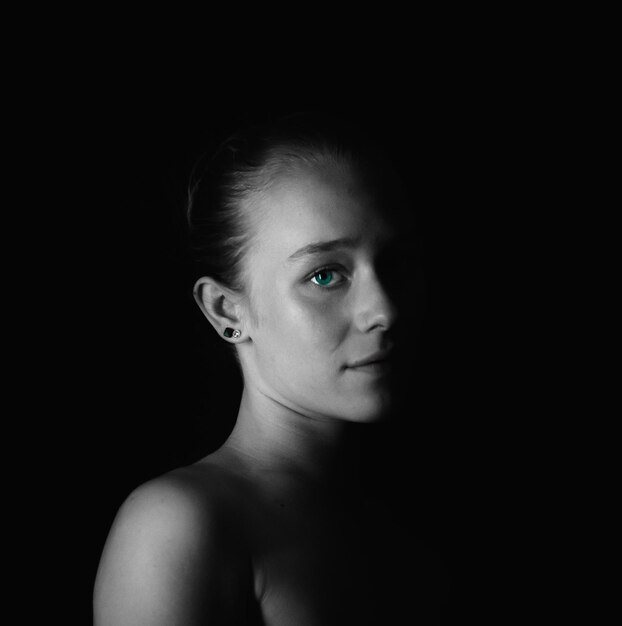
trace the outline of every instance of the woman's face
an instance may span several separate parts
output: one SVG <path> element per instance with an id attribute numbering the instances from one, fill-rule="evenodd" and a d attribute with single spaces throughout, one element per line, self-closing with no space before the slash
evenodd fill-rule
<path id="1" fill-rule="evenodd" d="M 245 268 L 249 279 L 253 315 L 247 318 L 245 332 L 250 341 L 239 345 L 245 381 L 285 406 L 310 417 L 335 418 L 360 422 L 373 421 L 385 415 L 391 404 L 391 367 L 351 367 L 355 363 L 393 345 L 392 334 L 398 310 L 386 286 L 400 269 L 384 265 L 384 273 L 380 271 L 383 259 L 389 258 L 398 233 L 386 216 L 393 209 L 365 186 L 347 166 L 333 164 L 282 176 L 269 190 L 256 195 L 252 202 L 253 243 L 245 259 Z M 339 240 L 328 249 L 308 249 L 313 244 L 325 244 Z"/>

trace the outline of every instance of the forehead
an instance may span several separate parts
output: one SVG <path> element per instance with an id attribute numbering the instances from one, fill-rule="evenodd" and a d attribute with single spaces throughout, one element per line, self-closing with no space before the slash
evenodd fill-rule
<path id="1" fill-rule="evenodd" d="M 396 233 L 395 223 L 389 216 L 391 207 L 386 206 L 378 195 L 347 165 L 332 164 L 297 171 L 280 176 L 270 188 L 262 192 L 256 202 L 253 223 L 255 247 L 259 253 L 271 256 L 274 260 L 285 259 L 300 248 L 311 242 L 324 241 L 345 237 L 361 240 L 361 245 L 379 243 L 391 239 Z"/>

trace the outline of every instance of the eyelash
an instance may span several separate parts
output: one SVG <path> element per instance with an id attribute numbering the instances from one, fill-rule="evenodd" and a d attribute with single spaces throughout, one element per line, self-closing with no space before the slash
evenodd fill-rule
<path id="1" fill-rule="evenodd" d="M 339 269 L 334 266 L 324 266 L 313 271 L 309 277 L 307 278 L 307 282 L 311 284 L 313 287 L 318 288 L 323 290 L 327 290 L 334 289 L 341 285 L 344 279 L 338 282 L 333 286 L 320 285 L 311 281 L 318 274 L 327 271 L 341 275 L 343 278 L 343 273 Z"/>

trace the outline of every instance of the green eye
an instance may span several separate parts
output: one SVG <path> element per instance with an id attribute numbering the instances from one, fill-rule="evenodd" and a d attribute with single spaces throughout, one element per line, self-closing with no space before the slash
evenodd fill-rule
<path id="1" fill-rule="evenodd" d="M 313 279 L 315 279 L 318 285 L 325 286 L 331 282 L 333 278 L 333 272 L 324 268 L 323 270 L 320 270 L 313 275 Z"/>
<path id="2" fill-rule="evenodd" d="M 330 266 L 315 270 L 306 280 L 307 284 L 311 284 L 315 288 L 320 288 L 324 291 L 337 288 L 344 285 L 345 279 L 342 270 Z"/>

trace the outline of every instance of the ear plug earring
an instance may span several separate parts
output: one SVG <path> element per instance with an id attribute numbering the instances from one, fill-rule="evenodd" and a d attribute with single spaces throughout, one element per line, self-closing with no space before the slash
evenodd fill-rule
<path id="1" fill-rule="evenodd" d="M 241 335 L 241 331 L 237 329 L 233 329 L 229 327 L 227 327 L 224 331 L 223 335 L 228 338 L 232 338 L 236 339 L 240 337 Z"/>

